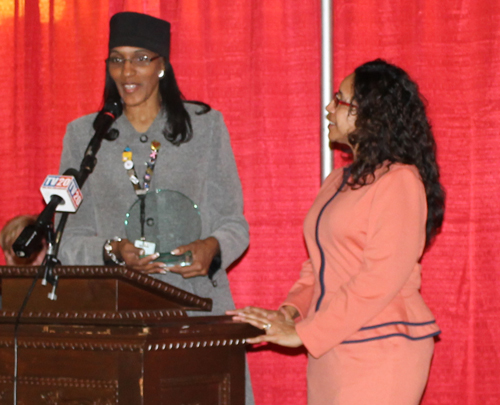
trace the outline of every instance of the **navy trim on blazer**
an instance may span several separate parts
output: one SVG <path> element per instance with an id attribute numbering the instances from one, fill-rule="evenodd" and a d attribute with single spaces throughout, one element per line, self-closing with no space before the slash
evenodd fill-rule
<path id="1" fill-rule="evenodd" d="M 424 336 L 418 337 L 413 337 L 405 334 L 399 333 L 390 334 L 371 338 L 356 340 L 346 340 L 340 343 L 343 344 L 361 343 L 365 342 L 379 340 L 398 336 L 403 337 L 410 340 L 415 341 L 421 340 L 439 335 L 441 332 L 440 330 L 438 331 Z"/>
<path id="2" fill-rule="evenodd" d="M 350 166 L 343 169 L 343 179 L 341 184 L 335 193 L 325 204 L 321 210 L 318 216 L 316 224 L 315 234 L 316 242 L 320 252 L 321 260 L 321 265 L 319 273 L 319 279 L 321 291 L 319 298 L 318 298 L 315 310 L 316 312 L 318 311 L 325 294 L 324 274 L 325 268 L 325 260 L 324 253 L 319 241 L 319 225 L 320 219 L 324 211 L 329 203 L 335 198 L 345 185 L 349 177 L 351 168 Z"/>
<path id="3" fill-rule="evenodd" d="M 435 323 L 437 321 L 433 320 L 431 321 L 424 322 L 418 323 L 414 323 L 401 321 L 397 321 L 385 323 L 377 325 L 363 327 L 359 329 L 360 331 L 364 330 L 368 330 L 377 328 L 382 327 L 399 324 L 410 326 L 424 326 Z"/>

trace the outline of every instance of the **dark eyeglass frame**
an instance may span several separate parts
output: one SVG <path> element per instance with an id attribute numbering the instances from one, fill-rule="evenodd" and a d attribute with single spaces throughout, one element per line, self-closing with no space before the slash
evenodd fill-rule
<path id="1" fill-rule="evenodd" d="M 355 109 L 358 107 L 352 103 L 347 102 L 342 100 L 341 98 L 341 94 L 340 92 L 336 92 L 334 95 L 333 99 L 334 101 L 334 106 L 336 109 L 339 105 L 343 105 L 353 109 Z"/>
<path id="2" fill-rule="evenodd" d="M 108 66 L 119 67 L 123 67 L 128 60 L 134 67 L 145 67 L 149 66 L 151 62 L 161 57 L 161 55 L 158 55 L 151 57 L 147 55 L 138 55 L 140 56 L 135 56 L 131 58 L 125 58 L 116 56 L 108 57 L 105 61 Z M 120 62 L 111 60 L 116 59 L 120 60 Z"/>

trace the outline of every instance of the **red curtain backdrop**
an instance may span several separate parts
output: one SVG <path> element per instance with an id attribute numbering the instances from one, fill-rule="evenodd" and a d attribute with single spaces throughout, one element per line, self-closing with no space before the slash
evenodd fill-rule
<path id="1" fill-rule="evenodd" d="M 66 124 L 79 116 L 99 109 L 103 85 L 109 17 L 117 11 L 138 11 L 164 18 L 172 22 L 172 62 L 185 97 L 204 101 L 223 112 L 231 136 L 245 195 L 245 210 L 252 234 L 249 251 L 230 272 L 231 285 L 237 305 L 278 306 L 296 277 L 306 254 L 301 233 L 303 218 L 319 187 L 319 118 L 324 108 L 320 104 L 320 1 L 254 0 L 114 0 L 88 1 L 64 0 L 0 0 L 1 61 L 0 116 L 1 155 L 0 164 L 0 227 L 12 216 L 23 213 L 39 214 L 43 206 L 38 189 L 47 174 L 56 173 Z M 500 227 L 500 192 L 497 157 L 500 141 L 495 129 L 500 122 L 500 4 L 486 0 L 402 1 L 339 0 L 334 2 L 335 86 L 360 63 L 379 56 L 402 66 L 416 79 L 429 103 L 429 113 L 438 143 L 442 177 L 448 193 L 446 218 L 442 233 L 424 260 L 423 293 L 444 332 L 437 347 L 424 404 L 500 404 L 500 361 L 499 357 L 500 309 L 497 298 L 500 287 L 499 241 Z M 306 404 L 305 357 L 303 350 L 286 350 L 267 346 L 250 349 L 249 360 L 257 405 Z"/>

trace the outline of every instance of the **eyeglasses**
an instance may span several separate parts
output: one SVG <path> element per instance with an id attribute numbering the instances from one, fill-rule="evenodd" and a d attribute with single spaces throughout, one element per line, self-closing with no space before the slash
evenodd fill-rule
<path id="1" fill-rule="evenodd" d="M 357 106 L 353 104 L 342 100 L 341 98 L 341 94 L 342 93 L 338 92 L 334 94 L 333 102 L 334 100 L 334 107 L 337 108 L 339 104 L 340 105 L 344 105 L 354 109 L 358 107 Z"/>
<path id="2" fill-rule="evenodd" d="M 153 57 L 145 55 L 139 55 L 131 58 L 125 58 L 117 56 L 111 56 L 105 60 L 109 67 L 115 68 L 124 66 L 125 62 L 128 61 L 135 67 L 145 67 L 149 66 L 151 62 L 161 57 L 161 55 L 157 55 Z"/>

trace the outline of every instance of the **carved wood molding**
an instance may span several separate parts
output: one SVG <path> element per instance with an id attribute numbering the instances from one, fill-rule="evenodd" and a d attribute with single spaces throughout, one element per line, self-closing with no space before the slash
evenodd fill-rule
<path id="1" fill-rule="evenodd" d="M 108 405 L 119 404 L 118 400 L 109 399 L 105 398 L 100 398 L 88 400 L 79 398 L 74 400 L 66 398 L 64 392 L 60 390 L 40 394 L 40 397 L 44 404 L 51 405 Z"/>
<path id="2" fill-rule="evenodd" d="M 109 405 L 118 404 L 119 394 L 119 385 L 118 380 L 79 379 L 77 378 L 65 377 L 19 376 L 18 379 L 20 399 L 20 404 L 27 403 L 34 403 L 35 399 L 37 404 L 63 405 Z M 0 384 L 12 384 L 13 380 L 11 376 L 2 375 L 0 378 Z M 26 402 L 28 397 L 30 402 Z"/>
<path id="3" fill-rule="evenodd" d="M 185 340 L 185 339 L 146 345 L 139 343 L 132 344 L 128 343 L 116 343 L 98 342 L 94 343 L 88 342 L 66 341 L 44 340 L 31 341 L 20 339 L 18 342 L 18 348 L 33 349 L 58 350 L 103 351 L 127 351 L 131 352 L 154 351 L 161 351 L 190 349 L 220 347 L 233 346 L 240 346 L 246 344 L 246 339 L 216 339 L 194 340 Z M 0 347 L 13 347 L 13 340 L 0 340 Z"/>
<path id="4" fill-rule="evenodd" d="M 115 343 L 97 342 L 98 343 L 68 341 L 62 342 L 61 341 L 47 340 L 30 341 L 18 340 L 18 348 L 29 349 L 62 350 L 96 351 L 111 351 L 122 352 L 126 351 L 131 352 L 142 352 L 144 349 L 144 345 L 140 344 Z M 13 347 L 13 340 L 9 341 L 3 339 L 0 343 L 0 347 Z"/>
<path id="5" fill-rule="evenodd" d="M 20 376 L 18 379 L 19 384 L 32 385 L 38 385 L 58 387 L 93 389 L 105 389 L 114 390 L 118 395 L 118 389 L 119 385 L 117 380 L 107 380 L 85 379 L 80 379 L 68 377 L 32 377 Z"/>
<path id="6" fill-rule="evenodd" d="M 56 312 L 48 312 L 44 311 L 36 312 L 24 312 L 21 318 L 21 323 L 31 320 L 39 322 L 44 320 L 49 321 L 57 320 L 60 321 L 82 321 L 88 322 L 103 321 L 119 322 L 128 321 L 137 321 L 141 323 L 154 321 L 158 322 L 170 318 L 186 318 L 187 316 L 183 310 L 175 309 L 163 309 L 161 310 L 142 310 L 120 311 L 78 311 Z M 17 311 L 0 311 L 0 317 L 15 319 L 17 315 Z"/>
<path id="7" fill-rule="evenodd" d="M 171 296 L 176 298 L 177 302 L 197 307 L 205 311 L 210 311 L 212 307 L 212 300 L 207 298 L 200 297 L 168 284 L 152 277 L 146 274 L 131 270 L 124 267 L 102 266 L 55 266 L 53 273 L 61 278 L 111 278 L 116 277 L 133 282 L 142 286 L 166 293 Z M 0 277 L 35 277 L 39 270 L 38 267 L 34 267 L 28 266 L 24 267 L 16 266 L 2 266 L 0 269 Z"/>
<path id="8" fill-rule="evenodd" d="M 238 346 L 246 344 L 246 339 L 208 339 L 204 340 L 198 340 L 173 342 L 167 343 L 149 344 L 146 349 L 148 351 L 163 351 L 168 350 L 189 349 L 204 348 L 217 347 L 234 346 Z"/>

